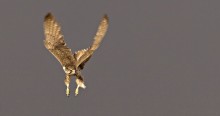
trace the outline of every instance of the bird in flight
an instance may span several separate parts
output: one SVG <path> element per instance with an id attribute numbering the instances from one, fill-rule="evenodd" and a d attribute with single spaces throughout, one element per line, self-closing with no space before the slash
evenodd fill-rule
<path id="1" fill-rule="evenodd" d="M 84 83 L 84 80 L 82 76 L 80 71 L 83 70 L 85 63 L 90 59 L 94 52 L 99 46 L 105 35 L 108 28 L 109 20 L 107 15 L 104 15 L 100 23 L 92 44 L 89 48 L 80 50 L 73 53 L 72 53 L 70 48 L 68 48 L 64 40 L 64 38 L 61 32 L 61 28 L 60 26 L 51 13 L 49 13 L 45 16 L 44 23 L 44 31 L 45 37 L 44 44 L 47 49 L 51 52 L 60 63 L 66 75 L 64 82 L 66 86 L 66 95 L 69 96 L 70 94 L 70 84 L 71 76 L 75 76 L 76 77 L 76 81 L 77 87 L 75 91 L 75 95 L 77 95 L 80 87 L 85 89 L 86 87 Z"/>

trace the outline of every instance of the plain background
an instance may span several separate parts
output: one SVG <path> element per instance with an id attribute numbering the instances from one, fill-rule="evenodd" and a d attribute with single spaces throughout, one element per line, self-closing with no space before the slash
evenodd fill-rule
<path id="1" fill-rule="evenodd" d="M 27 0 L 0 0 L 0 67 L 0 115 L 3 116 L 219 116 L 220 114 L 220 14 L 219 0 L 107 0 L 37 0 L 33 1 Z M 110 21 L 109 29 L 105 38 L 100 47 L 87 64 L 83 72 L 87 88 L 84 90 L 80 89 L 79 95 L 76 98 L 73 93 L 69 98 L 65 96 L 65 86 L 63 82 L 65 75 L 58 61 L 45 48 L 43 44 L 44 35 L 43 30 L 43 18 L 48 12 L 52 12 L 62 27 L 62 32 L 69 47 L 74 51 L 88 47 L 92 43 L 93 37 L 96 32 L 99 23 L 104 13 L 108 14 Z M 72 78 L 71 87 L 72 94 L 76 88 L 75 81 Z"/>

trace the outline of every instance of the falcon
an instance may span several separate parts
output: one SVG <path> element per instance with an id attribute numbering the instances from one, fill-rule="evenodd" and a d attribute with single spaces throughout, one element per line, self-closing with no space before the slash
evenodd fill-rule
<path id="1" fill-rule="evenodd" d="M 85 89 L 86 87 L 84 81 L 84 80 L 81 74 L 81 70 L 83 70 L 85 63 L 90 59 L 94 52 L 99 46 L 105 35 L 108 28 L 109 20 L 107 15 L 104 15 L 98 27 L 98 29 L 95 36 L 91 46 L 89 48 L 80 50 L 73 53 L 72 53 L 70 48 L 67 45 L 64 40 L 64 37 L 61 32 L 61 28 L 57 21 L 56 21 L 54 16 L 50 13 L 49 13 L 45 16 L 44 21 L 44 31 L 45 37 L 44 44 L 47 49 L 51 52 L 60 63 L 66 75 L 65 78 L 64 82 L 66 86 L 66 95 L 69 96 L 70 94 L 70 81 L 72 76 L 76 77 L 75 83 L 76 81 L 77 86 L 75 90 L 75 97 L 78 93 L 80 87 Z"/>

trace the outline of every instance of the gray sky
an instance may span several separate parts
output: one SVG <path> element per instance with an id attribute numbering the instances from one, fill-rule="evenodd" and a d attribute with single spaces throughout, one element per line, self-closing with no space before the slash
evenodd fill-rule
<path id="1" fill-rule="evenodd" d="M 0 62 L 1 67 L 0 74 L 0 115 L 3 116 L 220 116 L 220 96 L 220 24 L 220 1 L 214 0 L 207 1 L 203 0 L 110 0 L 88 0 L 84 1 L 80 0 L 46 0 L 30 1 L 20 0 L 16 2 L 11 0 L 0 0 L 0 51 L 1 55 Z M 44 35 L 43 32 L 43 18 L 48 12 L 52 12 L 62 27 L 62 32 L 68 45 L 73 51 L 88 47 L 91 43 L 101 18 L 106 12 L 109 16 L 110 20 L 109 30 L 100 47 L 95 53 L 82 72 L 85 79 L 86 89 L 81 91 L 76 98 L 73 94 L 68 98 L 65 94 L 65 86 L 63 82 L 65 75 L 59 63 L 46 49 L 43 44 Z M 71 86 L 71 92 L 73 93 L 76 87 L 74 79 L 72 79 Z"/>

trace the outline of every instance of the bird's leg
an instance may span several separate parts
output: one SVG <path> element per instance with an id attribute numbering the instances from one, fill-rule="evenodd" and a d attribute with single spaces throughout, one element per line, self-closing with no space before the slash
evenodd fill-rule
<path id="1" fill-rule="evenodd" d="M 77 85 L 77 87 L 75 91 L 75 96 L 79 95 L 78 94 L 79 89 L 79 85 Z"/>
<path id="2" fill-rule="evenodd" d="M 75 91 L 75 96 L 78 95 L 79 87 L 84 88 L 85 90 L 86 86 L 85 87 L 84 83 L 83 79 L 81 75 L 76 75 L 76 79 L 77 77 L 76 81 L 77 87 Z"/>
<path id="3" fill-rule="evenodd" d="M 66 94 L 69 98 L 70 92 L 70 88 L 69 90 L 70 82 L 70 75 L 66 74 L 66 78 L 65 78 L 64 82 L 66 86 Z"/>
<path id="4" fill-rule="evenodd" d="M 75 96 L 77 96 L 78 95 L 79 87 L 84 88 L 85 90 L 86 86 L 85 87 L 84 82 L 78 78 L 76 79 L 77 87 L 75 91 Z"/>

